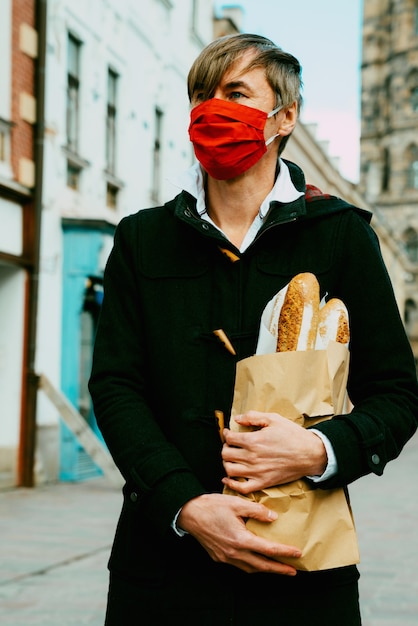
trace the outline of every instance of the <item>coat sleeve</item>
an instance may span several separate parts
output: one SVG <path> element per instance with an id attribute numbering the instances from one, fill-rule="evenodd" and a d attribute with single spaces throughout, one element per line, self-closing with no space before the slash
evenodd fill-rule
<path id="1" fill-rule="evenodd" d="M 413 355 L 399 312 L 390 280 L 382 258 L 377 237 L 367 222 L 353 212 L 349 212 L 342 239 L 339 262 L 341 269 L 339 281 L 340 296 L 347 305 L 349 311 L 351 332 L 350 347 L 350 370 L 348 384 L 348 392 L 354 408 L 350 414 L 335 416 L 331 421 L 316 425 L 329 439 L 334 449 L 338 464 L 338 474 L 318 485 L 322 488 L 330 488 L 345 485 L 368 473 L 382 474 L 387 463 L 398 456 L 406 442 L 412 437 L 417 428 L 418 398 L 416 370 Z"/>
<path id="2" fill-rule="evenodd" d="M 138 494 L 143 514 L 162 533 L 168 529 L 177 511 L 189 500 L 206 492 L 178 450 L 168 441 L 159 427 L 147 402 L 146 367 L 147 358 L 144 337 L 146 330 L 141 322 L 141 300 L 138 288 L 137 272 L 138 264 L 138 220 L 133 217 L 123 218 L 116 231 L 114 245 L 106 266 L 104 278 L 104 298 L 96 335 L 92 369 L 89 385 L 96 419 L 110 452 L 129 487 Z"/>

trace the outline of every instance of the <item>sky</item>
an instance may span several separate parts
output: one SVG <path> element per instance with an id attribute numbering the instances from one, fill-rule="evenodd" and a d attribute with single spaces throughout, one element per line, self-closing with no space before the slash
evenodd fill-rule
<path id="1" fill-rule="evenodd" d="M 328 142 L 328 153 L 333 157 L 338 157 L 338 164 L 341 174 L 351 182 L 358 182 L 359 174 L 360 100 L 361 33 L 362 11 L 362 0 L 273 0 L 238 0 L 229 2 L 215 2 L 218 9 L 224 6 L 240 5 L 244 11 L 242 31 L 260 34 L 272 39 L 275 43 L 298 58 L 302 66 L 303 92 L 304 103 L 301 115 L 301 122 L 317 124 L 315 137 L 319 140 Z"/>

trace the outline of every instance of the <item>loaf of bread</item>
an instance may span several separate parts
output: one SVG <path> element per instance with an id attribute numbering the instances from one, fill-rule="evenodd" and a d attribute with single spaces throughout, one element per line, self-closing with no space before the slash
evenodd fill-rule
<path id="1" fill-rule="evenodd" d="M 339 298 L 332 298 L 320 309 L 315 349 L 326 349 L 331 340 L 344 344 L 348 344 L 350 336 L 348 314 L 345 304 Z"/>
<path id="2" fill-rule="evenodd" d="M 288 286 L 281 308 L 278 321 L 277 338 L 277 352 L 304 350 L 309 350 L 315 348 L 319 314 L 319 285 L 314 273 L 300 273 L 291 280 Z"/>
<path id="3" fill-rule="evenodd" d="M 278 328 L 280 312 L 287 292 L 288 286 L 286 286 L 277 293 L 272 302 L 270 318 L 269 323 L 269 331 L 273 336 L 277 338 L 278 332 Z"/>
<path id="4" fill-rule="evenodd" d="M 313 349 L 320 350 L 327 349 L 329 342 L 333 341 L 347 345 L 350 338 L 348 311 L 344 303 L 339 298 L 332 298 L 325 304 L 320 303 L 320 287 L 315 275 L 307 272 L 296 275 L 283 290 L 277 294 L 273 304 L 270 325 L 270 332 L 277 337 L 277 352 L 309 350 Z"/>

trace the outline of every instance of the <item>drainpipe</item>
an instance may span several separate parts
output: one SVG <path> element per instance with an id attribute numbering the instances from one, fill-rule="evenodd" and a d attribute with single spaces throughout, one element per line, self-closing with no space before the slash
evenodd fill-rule
<path id="1" fill-rule="evenodd" d="M 25 367 L 23 387 L 25 391 L 23 395 L 21 429 L 18 465 L 18 485 L 26 487 L 33 487 L 35 482 L 34 475 L 35 450 L 36 446 L 36 416 L 38 381 L 39 377 L 35 369 L 39 278 L 43 182 L 43 172 L 45 113 L 45 75 L 46 53 L 47 13 L 47 0 L 35 0 L 35 12 L 36 28 L 38 35 L 38 52 L 35 77 L 35 94 L 37 109 L 34 142 L 35 180 L 33 203 L 33 263 L 29 272 L 27 295 L 28 310 L 27 317 Z"/>

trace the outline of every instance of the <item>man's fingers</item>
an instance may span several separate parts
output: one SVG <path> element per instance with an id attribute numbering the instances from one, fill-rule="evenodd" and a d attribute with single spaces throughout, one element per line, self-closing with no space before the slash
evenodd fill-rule
<path id="1" fill-rule="evenodd" d="M 264 522 L 272 522 L 278 518 L 278 514 L 262 504 L 251 502 L 249 503 L 253 505 L 248 509 L 248 513 L 244 517 L 250 517 L 259 521 Z"/>
<path id="2" fill-rule="evenodd" d="M 248 411 L 247 413 L 235 416 L 234 415 L 234 420 L 239 424 L 243 426 L 262 428 L 270 425 L 272 416 L 275 414 L 264 413 L 256 411 Z"/>
<path id="3" fill-rule="evenodd" d="M 280 556 L 284 557 L 297 558 L 301 557 L 301 552 L 299 548 L 295 546 L 291 546 L 274 542 L 258 537 L 252 533 L 254 546 L 252 549 L 261 553 L 270 558 L 280 559 Z M 239 514 L 243 519 L 250 518 L 255 519 L 261 522 L 270 523 L 274 521 L 278 518 L 278 514 L 262 504 L 254 502 L 235 496 L 230 496 L 238 500 L 238 506 L 240 510 Z"/>
<path id="4" fill-rule="evenodd" d="M 247 495 L 253 492 L 258 490 L 258 483 L 250 478 L 246 480 L 237 478 L 237 479 L 226 477 L 222 478 L 222 483 L 227 487 L 243 495 Z"/>

